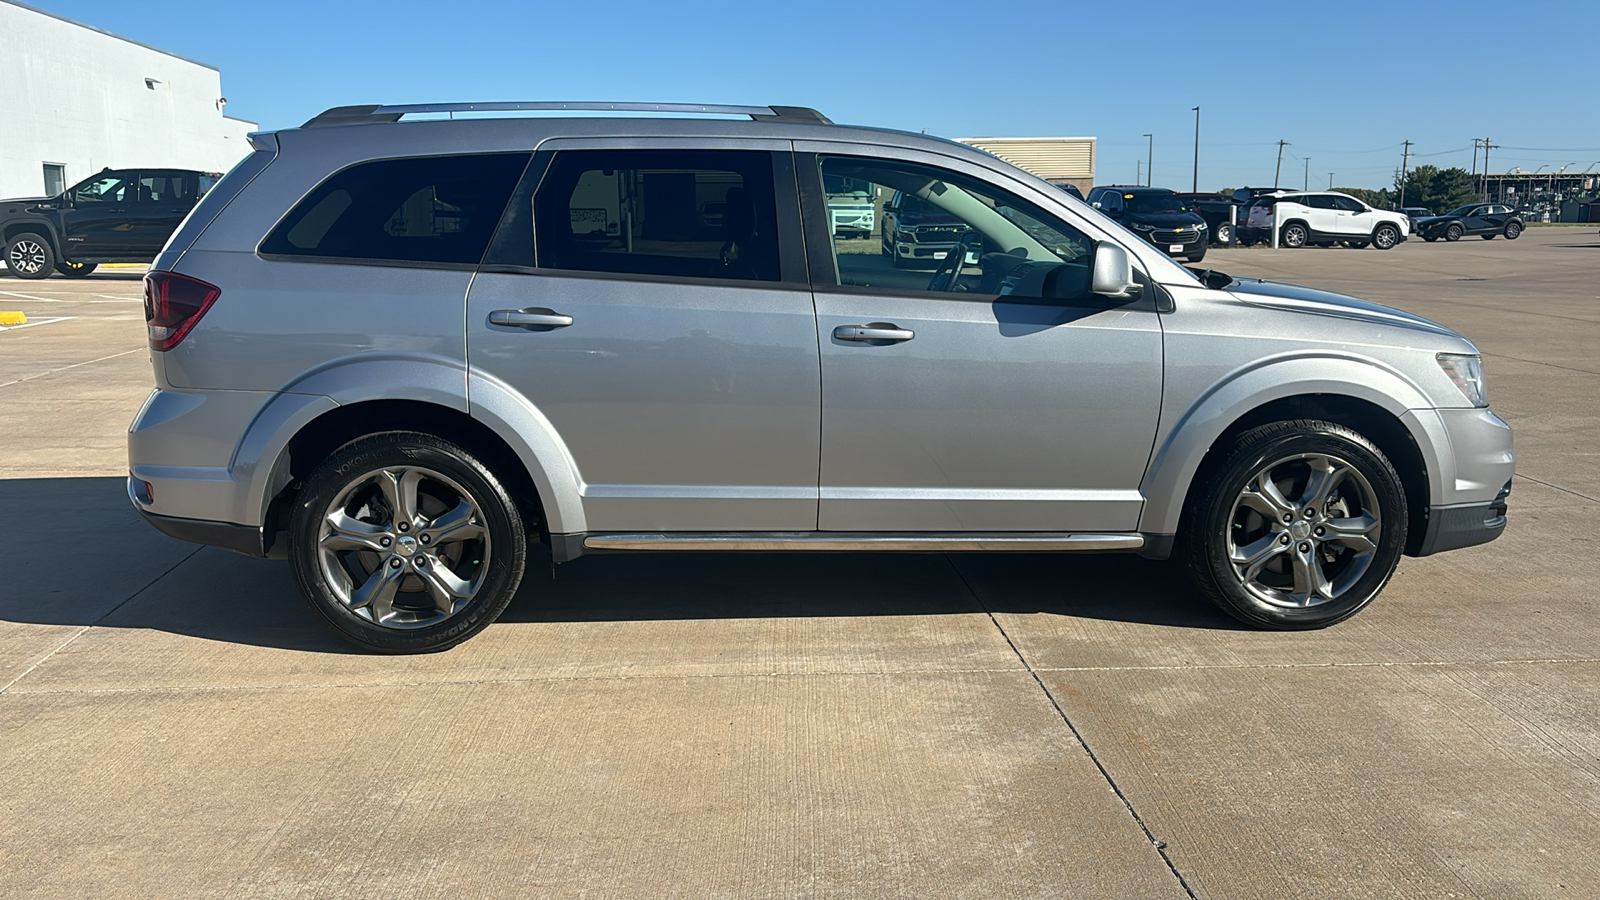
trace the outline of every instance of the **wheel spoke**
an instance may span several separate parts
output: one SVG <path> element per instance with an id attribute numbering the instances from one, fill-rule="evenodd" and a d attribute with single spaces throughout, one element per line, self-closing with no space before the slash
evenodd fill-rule
<path id="1" fill-rule="evenodd" d="M 1288 549 L 1289 545 L 1282 543 L 1279 533 L 1269 533 L 1260 539 L 1244 546 L 1234 546 L 1230 552 L 1230 559 L 1235 566 L 1242 567 L 1242 576 L 1245 581 L 1253 581 L 1259 574 L 1262 568 L 1273 558 Z"/>
<path id="2" fill-rule="evenodd" d="M 341 509 L 330 513 L 325 519 L 325 523 L 331 531 L 322 537 L 319 543 L 322 548 L 332 551 L 357 550 L 369 550 L 381 553 L 386 551 L 379 541 L 385 532 L 382 527 L 359 521 L 349 516 Z"/>
<path id="3" fill-rule="evenodd" d="M 463 498 L 454 508 L 438 516 L 424 529 L 419 532 L 419 537 L 425 537 L 436 547 L 443 543 L 458 542 L 483 537 L 485 533 L 484 527 L 476 520 L 477 508 L 469 499 Z"/>
<path id="4" fill-rule="evenodd" d="M 1326 457 L 1315 457 L 1308 461 L 1311 473 L 1302 496 L 1303 507 L 1316 510 L 1320 513 L 1326 505 L 1334 489 L 1343 480 L 1349 469 Z"/>
<path id="5" fill-rule="evenodd" d="M 1270 472 L 1265 472 L 1252 481 L 1251 485 L 1240 495 L 1239 504 L 1250 508 L 1275 521 L 1280 519 L 1286 514 L 1293 514 L 1296 508 L 1294 503 L 1287 499 L 1270 476 Z"/>
<path id="6" fill-rule="evenodd" d="M 1306 551 L 1297 550 L 1292 557 L 1294 582 L 1294 589 L 1291 596 L 1300 606 L 1309 606 L 1321 599 L 1333 599 L 1331 587 L 1323 572 L 1315 546 Z"/>
<path id="7" fill-rule="evenodd" d="M 420 559 L 425 561 L 425 565 L 417 567 L 416 572 L 425 583 L 438 611 L 446 616 L 456 612 L 457 601 L 470 598 L 473 592 L 469 583 L 461 579 L 435 554 L 424 554 Z"/>
<path id="8" fill-rule="evenodd" d="M 417 493 L 422 476 L 420 471 L 410 468 L 384 469 L 378 476 L 378 484 L 388 503 L 395 523 L 414 524 L 418 516 Z"/>
<path id="9" fill-rule="evenodd" d="M 353 609 L 367 608 L 374 621 L 381 624 L 394 615 L 393 601 L 406 571 L 403 567 L 392 567 L 388 565 L 380 565 L 352 595 L 349 605 Z"/>
<path id="10" fill-rule="evenodd" d="M 1371 535 L 1379 526 L 1379 519 L 1369 514 L 1364 514 L 1358 517 L 1330 519 L 1323 523 L 1328 532 L 1322 540 L 1337 543 L 1363 553 L 1376 551 L 1377 546 Z"/>

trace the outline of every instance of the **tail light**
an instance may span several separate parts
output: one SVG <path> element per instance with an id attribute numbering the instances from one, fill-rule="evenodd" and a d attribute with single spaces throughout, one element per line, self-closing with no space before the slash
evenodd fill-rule
<path id="1" fill-rule="evenodd" d="M 149 346 L 154 350 L 165 351 L 176 347 L 194 327 L 220 295 L 220 288 L 200 280 L 172 272 L 157 271 L 144 277 L 144 305 Z"/>

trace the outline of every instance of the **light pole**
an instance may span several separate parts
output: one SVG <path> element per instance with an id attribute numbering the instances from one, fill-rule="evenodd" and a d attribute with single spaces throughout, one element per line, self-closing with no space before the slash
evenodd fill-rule
<path id="1" fill-rule="evenodd" d="M 1193 174 L 1192 193 L 1198 193 L 1198 152 L 1200 129 L 1200 107 L 1197 106 L 1192 109 L 1196 113 L 1195 132 L 1194 165 Z"/>
<path id="2" fill-rule="evenodd" d="M 1153 132 L 1142 135 L 1148 138 L 1147 159 L 1145 170 L 1145 185 L 1150 187 L 1153 167 Z"/>
<path id="3" fill-rule="evenodd" d="M 1309 163 L 1311 158 L 1305 158 L 1305 167 L 1303 177 L 1303 190 L 1309 191 Z"/>
<path id="4" fill-rule="evenodd" d="M 1333 186 L 1334 173 L 1330 172 L 1328 175 L 1328 190 L 1331 191 Z"/>

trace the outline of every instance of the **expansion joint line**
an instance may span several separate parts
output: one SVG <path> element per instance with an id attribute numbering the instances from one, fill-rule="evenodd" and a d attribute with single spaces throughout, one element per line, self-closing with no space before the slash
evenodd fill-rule
<path id="1" fill-rule="evenodd" d="M 1197 896 L 1167 852 L 1167 843 L 1156 838 L 1127 795 L 1089 744 L 1080 730 L 1072 721 L 1051 691 L 988 606 L 987 602 L 975 591 L 947 554 L 945 559 L 969 593 L 978 603 L 1012 651 L 1047 699 L 1052 707 L 1093 763 L 1100 774 L 1162 860 L 1187 897 L 1198 900 Z"/>

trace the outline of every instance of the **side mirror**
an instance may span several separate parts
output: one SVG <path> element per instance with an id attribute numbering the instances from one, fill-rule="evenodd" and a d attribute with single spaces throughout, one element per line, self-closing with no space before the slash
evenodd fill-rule
<path id="1" fill-rule="evenodd" d="M 1106 240 L 1097 245 L 1094 254 L 1090 291 L 1095 294 L 1115 298 L 1127 298 L 1137 293 L 1140 288 L 1134 280 L 1130 257 L 1125 249 Z"/>

